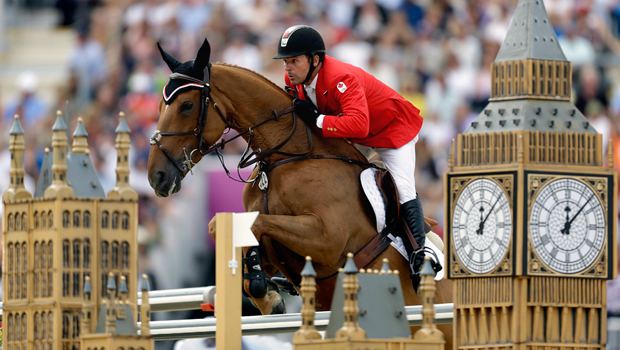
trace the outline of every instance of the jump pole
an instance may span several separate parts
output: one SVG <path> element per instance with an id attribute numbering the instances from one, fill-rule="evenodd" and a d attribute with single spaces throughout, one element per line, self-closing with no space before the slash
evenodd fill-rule
<path id="1" fill-rule="evenodd" d="M 242 280 L 243 271 L 242 258 L 242 247 L 258 245 L 250 229 L 258 214 L 256 211 L 248 213 L 217 213 L 215 221 L 216 227 L 215 231 L 216 253 L 216 286 L 215 307 L 216 329 L 216 345 L 217 349 L 236 350 L 241 350 Z"/>

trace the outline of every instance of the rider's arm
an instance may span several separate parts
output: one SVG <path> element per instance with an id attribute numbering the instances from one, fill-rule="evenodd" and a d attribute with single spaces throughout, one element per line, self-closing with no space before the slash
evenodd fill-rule
<path id="1" fill-rule="evenodd" d="M 335 88 L 331 89 L 329 99 L 335 99 L 341 110 L 341 114 L 337 116 L 331 115 L 325 115 L 322 120 L 322 132 L 324 137 L 341 138 L 366 138 L 369 132 L 370 122 L 369 111 L 367 101 L 363 87 L 357 77 L 351 74 L 347 74 L 337 81 Z M 317 120 L 317 124 L 321 122 Z"/>

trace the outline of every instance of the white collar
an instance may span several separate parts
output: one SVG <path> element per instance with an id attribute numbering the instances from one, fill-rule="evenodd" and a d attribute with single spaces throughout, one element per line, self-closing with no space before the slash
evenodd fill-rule
<path id="1" fill-rule="evenodd" d="M 316 75 L 312 81 L 309 85 L 304 85 L 305 90 L 306 89 L 311 88 L 316 91 L 316 86 L 318 78 L 318 74 L 316 74 Z"/>

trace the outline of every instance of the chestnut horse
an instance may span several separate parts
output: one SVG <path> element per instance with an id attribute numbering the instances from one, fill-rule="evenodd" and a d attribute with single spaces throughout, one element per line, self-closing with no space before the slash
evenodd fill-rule
<path id="1" fill-rule="evenodd" d="M 245 186 L 243 201 L 246 210 L 260 212 L 252 228 L 253 232 L 260 244 L 263 270 L 271 274 L 280 271 L 295 285 L 299 285 L 301 271 L 307 255 L 312 257 L 317 276 L 316 306 L 320 310 L 329 309 L 334 288 L 336 271 L 344 264 L 347 252 L 357 252 L 377 235 L 373 214 L 365 206 L 359 179 L 360 171 L 369 166 L 366 158 L 350 143 L 343 139 L 324 139 L 315 128 L 310 128 L 292 113 L 291 98 L 285 91 L 259 74 L 237 66 L 209 63 L 210 48 L 206 39 L 194 60 L 182 64 L 159 47 L 163 58 L 173 73 L 164 92 L 157 129 L 151 140 L 152 145 L 148 161 L 148 175 L 150 184 L 159 196 L 167 196 L 178 191 L 182 180 L 196 162 L 207 153 L 218 153 L 226 141 L 217 142 L 228 129 L 233 129 L 247 141 L 252 150 L 242 156 L 241 167 L 254 163 L 253 181 Z M 412 287 L 407 261 L 392 247 L 386 249 L 359 268 L 380 269 L 384 258 L 388 258 L 392 269 L 399 270 L 406 305 L 420 304 L 421 300 Z M 255 304 L 263 314 L 271 313 L 280 296 L 271 291 L 264 298 L 252 298 Z M 444 278 L 438 282 L 435 302 L 440 303 L 452 302 L 452 283 Z M 451 327 L 440 327 L 451 343 Z M 249 294 L 247 281 L 243 286 Z"/>

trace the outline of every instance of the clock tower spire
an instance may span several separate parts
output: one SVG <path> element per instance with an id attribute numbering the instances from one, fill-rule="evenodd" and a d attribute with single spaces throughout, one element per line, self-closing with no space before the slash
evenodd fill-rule
<path id="1" fill-rule="evenodd" d="M 519 0 L 506 37 L 491 68 L 492 94 L 488 104 L 463 133 L 458 135 L 450 152 L 449 169 L 446 179 L 446 198 L 449 275 L 455 282 L 455 341 L 457 349 L 517 349 L 535 347 L 542 350 L 557 348 L 560 341 L 565 347 L 605 349 L 606 335 L 601 329 L 605 319 L 605 282 L 616 275 L 614 249 L 615 245 L 617 176 L 605 163 L 602 138 L 570 100 L 572 88 L 572 67 L 563 54 L 546 13 L 543 0 Z"/>

